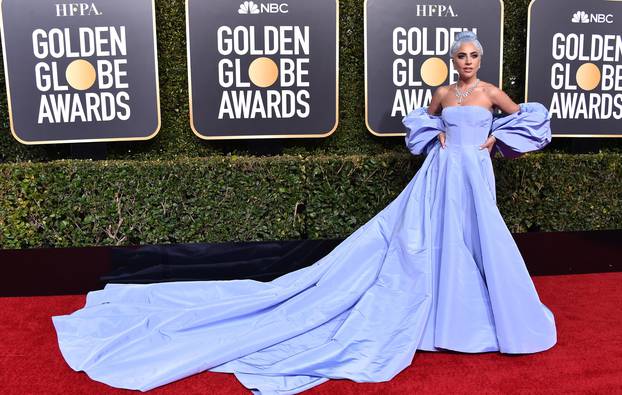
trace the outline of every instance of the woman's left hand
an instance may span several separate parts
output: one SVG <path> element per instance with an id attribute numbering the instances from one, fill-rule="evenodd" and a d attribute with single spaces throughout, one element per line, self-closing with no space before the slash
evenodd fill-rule
<path id="1" fill-rule="evenodd" d="M 484 144 L 480 145 L 480 149 L 487 148 L 489 153 L 491 152 L 496 140 L 495 136 L 491 135 L 490 135 Z"/>

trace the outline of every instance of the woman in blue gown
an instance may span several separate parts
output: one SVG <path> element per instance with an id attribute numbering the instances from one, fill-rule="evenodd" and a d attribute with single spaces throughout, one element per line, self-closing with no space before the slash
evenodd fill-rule
<path id="1" fill-rule="evenodd" d="M 495 149 L 508 158 L 544 147 L 551 139 L 548 111 L 539 103 L 514 103 L 499 89 L 475 78 L 483 50 L 472 32 L 459 33 L 452 47 L 452 61 L 461 78 L 457 84 L 437 89 L 429 106 L 415 109 L 402 120 L 407 128 L 406 145 L 413 154 L 427 154 L 420 169 L 398 197 L 318 262 L 265 283 L 252 280 L 205 281 L 146 284 L 109 284 L 102 290 L 88 293 L 85 307 L 69 315 L 52 317 L 62 355 L 73 370 L 83 370 L 93 379 L 115 387 L 145 391 L 202 371 L 233 372 L 240 382 L 256 394 L 295 394 L 333 378 L 365 382 L 386 382 L 412 363 L 416 350 L 451 350 L 468 353 L 496 351 L 504 353 L 532 353 L 549 349 L 557 342 L 553 313 L 541 303 L 519 251 L 496 206 L 495 185 L 489 149 Z M 489 109 L 497 107 L 510 115 L 495 118 Z"/>

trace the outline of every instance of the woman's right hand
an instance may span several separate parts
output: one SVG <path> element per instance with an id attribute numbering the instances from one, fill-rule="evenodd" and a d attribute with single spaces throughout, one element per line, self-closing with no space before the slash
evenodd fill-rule
<path id="1" fill-rule="evenodd" d="M 441 147 L 444 149 L 446 147 L 445 142 L 446 134 L 445 132 L 441 132 L 438 134 L 438 138 L 441 144 Z"/>

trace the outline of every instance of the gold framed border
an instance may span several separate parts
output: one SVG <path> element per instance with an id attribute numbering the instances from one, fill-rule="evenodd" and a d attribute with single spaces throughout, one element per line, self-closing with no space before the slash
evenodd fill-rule
<path id="1" fill-rule="evenodd" d="M 185 0 L 186 26 L 187 67 L 188 79 L 189 105 L 189 119 L 192 132 L 198 137 L 203 140 L 244 140 L 253 139 L 306 138 L 324 138 L 329 136 L 334 133 L 338 126 L 339 122 L 339 43 L 340 41 L 339 36 L 340 32 L 339 25 L 339 0 L 335 0 L 336 10 L 336 16 L 335 20 L 336 28 L 335 62 L 336 70 L 335 109 L 335 122 L 332 128 L 327 132 L 319 134 L 285 134 L 278 135 L 271 134 L 249 135 L 206 136 L 197 131 L 195 126 L 193 114 L 192 81 L 191 77 L 192 73 L 191 69 L 192 65 L 190 50 L 189 8 L 189 4 L 190 0 Z"/>
<path id="2" fill-rule="evenodd" d="M 141 141 L 150 140 L 158 134 L 161 128 L 161 118 L 160 97 L 159 80 L 158 63 L 157 40 L 156 23 L 155 4 L 155 0 L 151 0 L 151 10 L 153 25 L 153 36 L 154 58 L 156 88 L 157 126 L 153 133 L 148 136 L 144 137 L 110 138 L 94 139 L 51 140 L 37 141 L 27 141 L 20 138 L 17 134 L 14 127 L 10 90 L 9 73 L 6 52 L 5 35 L 3 17 L 3 11 L 4 0 L 0 0 L 0 28 L 2 35 L 1 39 L 3 52 L 3 58 L 9 117 L 11 135 L 19 142 L 25 145 L 36 145 L 55 144 L 78 143 L 106 142 L 125 141 Z"/>
<path id="3" fill-rule="evenodd" d="M 375 136 L 384 137 L 405 136 L 406 132 L 396 132 L 380 133 L 374 130 L 371 127 L 369 123 L 368 89 L 368 65 L 367 58 L 368 60 L 367 43 L 367 6 L 368 0 L 364 0 L 364 61 L 365 65 L 364 68 L 365 102 L 365 124 L 369 132 Z M 500 49 L 499 58 L 499 87 L 502 88 L 503 72 L 503 54 L 504 14 L 504 5 L 503 0 L 499 0 L 501 8 L 500 13 L 500 44 L 499 51 Z"/>
<path id="4" fill-rule="evenodd" d="M 531 0 L 528 7 L 527 24 L 526 64 L 525 67 L 525 97 L 524 101 L 527 102 L 528 100 L 529 68 L 530 42 L 531 20 L 531 13 L 533 4 L 538 0 Z M 566 133 L 556 134 L 552 134 L 552 138 L 561 137 L 586 138 L 622 138 L 622 132 L 619 134 L 572 134 Z M 620 2 L 621 0 L 603 0 L 605 1 Z"/>

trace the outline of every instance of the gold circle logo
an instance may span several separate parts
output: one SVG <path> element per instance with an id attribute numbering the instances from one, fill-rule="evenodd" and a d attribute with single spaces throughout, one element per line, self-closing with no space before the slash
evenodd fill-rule
<path id="1" fill-rule="evenodd" d="M 68 65 L 65 74 L 68 84 L 73 88 L 77 90 L 87 90 L 94 85 L 96 78 L 96 72 L 94 66 L 90 62 L 80 59 L 72 62 Z"/>
<path id="2" fill-rule="evenodd" d="M 448 68 L 445 62 L 441 59 L 437 57 L 432 57 L 425 60 L 422 65 L 420 71 L 422 80 L 429 86 L 438 86 L 442 84 L 447 78 L 448 74 Z"/>
<path id="3" fill-rule="evenodd" d="M 265 57 L 261 57 L 252 61 L 248 70 L 249 77 L 252 83 L 260 87 L 268 87 L 274 84 L 278 77 L 279 72 L 277 64 L 272 59 Z"/>
<path id="4" fill-rule="evenodd" d="M 591 63 L 583 63 L 577 70 L 576 75 L 576 79 L 578 86 L 584 90 L 589 91 L 595 89 L 598 85 L 600 81 L 601 77 L 601 73 L 599 69 L 595 64 Z"/>

